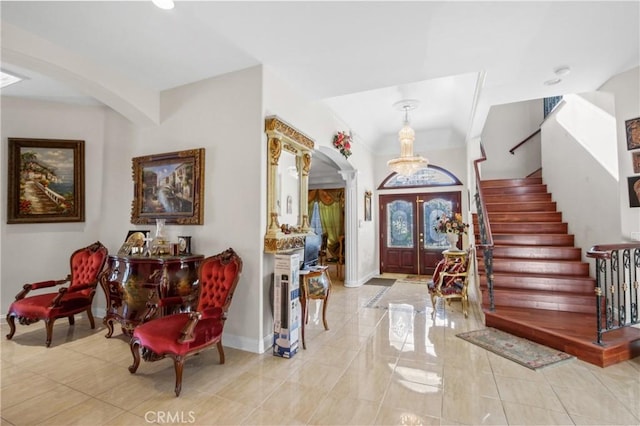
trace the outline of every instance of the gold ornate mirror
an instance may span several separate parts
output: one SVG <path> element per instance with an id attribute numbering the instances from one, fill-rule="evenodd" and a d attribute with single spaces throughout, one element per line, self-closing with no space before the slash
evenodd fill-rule
<path id="1" fill-rule="evenodd" d="M 265 252 L 276 253 L 304 247 L 304 239 L 307 234 L 312 231 L 309 225 L 308 206 L 308 180 L 311 163 L 311 154 L 314 148 L 314 141 L 276 116 L 270 116 L 265 119 L 265 127 L 268 138 L 268 145 L 267 208 L 268 212 L 267 229 L 265 237 Z"/>

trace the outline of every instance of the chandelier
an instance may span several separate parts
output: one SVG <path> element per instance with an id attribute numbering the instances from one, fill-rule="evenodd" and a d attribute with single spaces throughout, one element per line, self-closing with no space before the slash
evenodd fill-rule
<path id="1" fill-rule="evenodd" d="M 404 124 L 402 128 L 398 133 L 398 137 L 400 142 L 400 156 L 396 158 L 392 159 L 387 162 L 388 168 L 392 171 L 404 176 L 410 176 L 420 169 L 428 167 L 428 160 L 421 156 L 413 154 L 413 143 L 415 139 L 415 131 L 409 125 L 408 112 L 417 108 L 419 102 L 416 100 L 403 100 L 394 104 L 394 107 L 404 112 Z"/>

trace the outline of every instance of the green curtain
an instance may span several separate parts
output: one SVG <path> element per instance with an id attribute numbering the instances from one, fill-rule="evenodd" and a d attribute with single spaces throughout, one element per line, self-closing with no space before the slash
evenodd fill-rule
<path id="1" fill-rule="evenodd" d="M 343 212 L 344 202 L 344 189 L 338 189 L 309 190 L 309 211 L 312 212 L 314 204 L 318 202 L 320 218 L 323 230 L 328 236 L 328 242 L 329 258 L 337 257 L 338 240 L 341 235 L 344 235 L 344 216 Z"/>

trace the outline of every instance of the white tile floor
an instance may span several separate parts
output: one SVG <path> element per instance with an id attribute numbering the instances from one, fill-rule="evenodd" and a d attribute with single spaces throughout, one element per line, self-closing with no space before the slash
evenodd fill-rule
<path id="1" fill-rule="evenodd" d="M 262 424 L 382 424 L 395 425 L 496 424 L 529 425 L 576 424 L 640 424 L 640 358 L 603 369 L 577 360 L 535 372 L 484 350 L 454 336 L 458 333 L 483 327 L 476 307 L 467 320 L 462 316 L 459 302 L 437 307 L 435 319 L 431 317 L 431 304 L 422 285 L 414 283 L 397 283 L 393 287 L 367 286 L 348 289 L 336 280 L 328 307 L 329 331 L 325 331 L 311 304 L 312 319 L 307 329 L 307 348 L 290 359 L 275 358 L 270 352 L 260 355 L 226 348 L 226 364 L 220 365 L 215 347 L 186 362 L 181 397 L 175 398 L 173 362 L 167 359 L 152 363 L 142 362 L 135 376 L 126 370 L 132 360 L 127 340 L 117 335 L 107 340 L 103 325 L 91 331 L 86 320 L 78 320 L 71 329 L 63 319 L 56 323 L 52 347 L 44 348 L 44 330 L 41 324 L 19 327 L 12 341 L 1 338 L 1 425 L 29 425 Z M 2 323 L 3 336 L 9 328 Z"/>

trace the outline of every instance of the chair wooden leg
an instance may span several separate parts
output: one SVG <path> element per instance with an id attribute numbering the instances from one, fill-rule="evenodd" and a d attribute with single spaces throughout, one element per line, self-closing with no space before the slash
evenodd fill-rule
<path id="1" fill-rule="evenodd" d="M 11 340 L 14 335 L 16 330 L 15 323 L 15 319 L 13 315 L 8 315 L 6 318 L 7 323 L 9 324 L 10 330 L 9 334 L 6 335 L 6 339 Z"/>
<path id="2" fill-rule="evenodd" d="M 225 362 L 225 358 L 223 346 L 221 340 L 217 342 L 217 349 L 219 353 L 220 363 L 220 364 L 224 364 Z"/>
<path id="3" fill-rule="evenodd" d="M 70 315 L 69 317 L 68 315 L 68 321 L 70 326 L 73 326 L 75 323 L 75 319 L 74 315 Z"/>
<path id="4" fill-rule="evenodd" d="M 464 317 L 467 318 L 468 316 L 468 301 L 466 296 L 463 296 L 462 299 L 462 306 Z"/>
<path id="5" fill-rule="evenodd" d="M 45 319 L 46 337 L 46 347 L 50 347 L 52 339 L 53 328 L 55 320 L 53 319 Z"/>
<path id="6" fill-rule="evenodd" d="M 113 318 L 106 318 L 106 316 L 103 320 L 103 324 L 107 327 L 108 332 L 105 336 L 105 338 L 109 338 L 113 335 L 114 329 L 113 322 Z"/>
<path id="7" fill-rule="evenodd" d="M 184 358 L 180 356 L 176 356 L 174 359 L 174 366 L 176 378 L 175 387 L 175 392 L 177 398 L 180 395 L 182 383 L 182 377 L 184 362 Z"/>
<path id="8" fill-rule="evenodd" d="M 95 321 L 93 315 L 91 311 L 91 307 L 89 307 L 86 312 L 87 312 L 87 316 L 90 322 L 91 328 L 91 329 L 95 329 Z"/>
<path id="9" fill-rule="evenodd" d="M 141 360 L 140 351 L 140 343 L 137 341 L 133 341 L 130 343 L 130 347 L 133 357 L 133 364 L 127 368 L 131 374 L 134 374 L 137 370 L 140 364 L 140 358 Z"/>
<path id="10" fill-rule="evenodd" d="M 329 330 L 329 329 L 326 317 L 326 313 L 329 295 L 327 294 L 323 301 L 323 313 L 322 311 L 323 319 L 323 323 L 325 330 Z"/>

